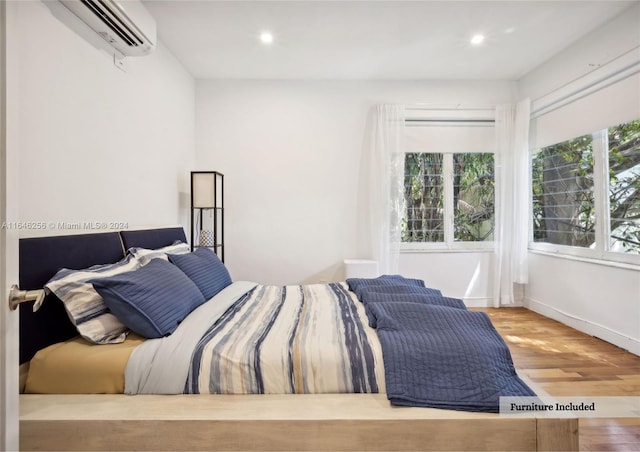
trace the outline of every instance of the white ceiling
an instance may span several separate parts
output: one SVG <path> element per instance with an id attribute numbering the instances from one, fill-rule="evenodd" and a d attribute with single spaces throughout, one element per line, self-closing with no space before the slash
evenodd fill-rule
<path id="1" fill-rule="evenodd" d="M 634 1 L 298 1 L 221 1 L 143 0 L 157 22 L 159 38 L 196 78 L 287 79 L 367 79 L 390 80 L 450 79 L 516 80 L 558 52 L 629 7 Z M 260 32 L 270 30 L 276 38 L 270 47 L 259 42 Z M 486 34 L 486 42 L 480 47 L 470 46 L 469 39 L 476 33 Z"/>

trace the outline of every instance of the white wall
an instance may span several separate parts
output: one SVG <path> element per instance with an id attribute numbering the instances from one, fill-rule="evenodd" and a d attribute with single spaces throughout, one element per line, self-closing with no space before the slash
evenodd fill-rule
<path id="1" fill-rule="evenodd" d="M 23 221 L 47 222 L 46 230 L 23 232 L 23 236 L 64 234 L 78 232 L 62 228 L 60 222 L 126 222 L 130 228 L 182 224 L 188 227 L 188 175 L 194 163 L 194 104 L 195 82 L 161 42 L 151 56 L 126 59 L 127 73 L 114 67 L 112 55 L 82 37 L 54 15 L 56 3 L 19 2 L 20 79 L 18 88 L 20 144 L 20 216 Z"/>
<path id="2" fill-rule="evenodd" d="M 518 82 L 519 98 L 528 97 L 534 100 L 545 95 L 595 71 L 602 70 L 603 66 L 613 62 L 629 52 L 636 51 L 640 40 L 640 33 L 637 28 L 640 21 L 640 4 L 637 4 L 568 47 L 524 76 Z"/>
<path id="3" fill-rule="evenodd" d="M 607 266 L 597 263 L 535 253 L 530 253 L 529 283 L 525 291 L 526 304 L 532 309 L 593 335 L 640 354 L 640 267 Z M 617 57 L 634 52 L 639 56 L 640 36 L 638 25 L 640 21 L 640 5 L 636 5 L 553 58 L 523 78 L 518 85 L 520 97 L 529 96 L 534 100 L 563 86 L 570 89 L 581 85 L 580 77 L 594 77 L 594 71 L 610 73 L 617 63 Z"/>
<path id="4" fill-rule="evenodd" d="M 582 331 L 610 342 L 640 355 L 640 269 L 617 267 L 547 255 L 530 253 L 530 279 L 526 291 L 526 305 L 533 310 Z"/>
<path id="5" fill-rule="evenodd" d="M 198 81 L 196 89 L 196 131 L 197 165 L 200 170 L 219 170 L 225 174 L 226 218 L 226 261 L 234 279 L 247 279 L 269 284 L 294 284 L 303 282 L 336 281 L 344 278 L 343 258 L 367 258 L 359 241 L 366 227 L 361 222 L 363 212 L 358 201 L 367 120 L 371 106 L 381 103 L 390 103 L 480 106 L 513 101 L 514 84 L 507 82 L 457 82 L 269 81 Z M 485 254 L 412 254 L 401 255 L 401 271 L 412 276 L 424 278 L 434 287 L 440 287 L 450 295 L 484 299 L 491 296 L 491 267 Z M 445 258 L 452 268 L 447 272 L 433 269 L 442 267 L 440 258 Z M 475 283 L 471 283 L 476 268 L 480 268 Z"/>
<path id="6" fill-rule="evenodd" d="M 491 252 L 465 252 L 431 253 L 406 252 L 401 255 L 399 272 L 406 277 L 412 277 L 424 280 L 427 286 L 440 289 L 444 295 L 464 299 L 466 305 L 480 307 L 493 306 L 494 287 L 495 253 Z M 519 300 L 518 294 L 515 299 Z"/>

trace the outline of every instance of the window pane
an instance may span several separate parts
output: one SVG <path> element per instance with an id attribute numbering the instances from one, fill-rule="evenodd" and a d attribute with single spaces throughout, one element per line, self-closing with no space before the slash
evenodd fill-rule
<path id="1" fill-rule="evenodd" d="M 609 128 L 608 132 L 609 140 L 609 189 L 610 211 L 610 227 L 611 231 L 610 244 L 611 251 L 640 254 L 640 119 L 628 123 Z"/>
<path id="2" fill-rule="evenodd" d="M 581 247 L 589 247 L 595 243 L 595 225 L 592 136 L 588 135 L 543 148 L 534 158 L 532 166 L 534 241 Z"/>
<path id="3" fill-rule="evenodd" d="M 465 153 L 453 155 L 454 163 L 454 183 L 453 190 L 455 215 L 454 226 L 454 241 L 493 241 L 494 223 L 494 195 L 495 191 L 494 172 L 494 155 L 490 153 Z"/>
<path id="4" fill-rule="evenodd" d="M 444 242 L 443 204 L 444 200 L 443 179 L 443 154 L 419 153 L 406 153 L 405 158 L 405 177 L 404 186 L 406 213 L 402 228 L 402 242 Z"/>

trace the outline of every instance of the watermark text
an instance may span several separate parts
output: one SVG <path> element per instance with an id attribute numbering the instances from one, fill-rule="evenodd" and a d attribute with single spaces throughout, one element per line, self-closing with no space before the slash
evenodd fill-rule
<path id="1" fill-rule="evenodd" d="M 1 223 L 0 228 L 8 230 L 22 230 L 27 231 L 50 230 L 59 230 L 64 231 L 71 230 L 125 230 L 129 228 L 129 223 L 124 221 L 93 221 L 90 220 L 86 221 L 6 221 Z"/>

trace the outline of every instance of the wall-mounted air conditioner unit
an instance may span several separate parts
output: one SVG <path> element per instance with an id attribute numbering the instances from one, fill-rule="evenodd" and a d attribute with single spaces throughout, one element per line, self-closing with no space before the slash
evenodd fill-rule
<path id="1" fill-rule="evenodd" d="M 156 44 L 156 24 L 154 19 L 139 0 L 118 1 L 114 0 L 59 0 L 62 4 L 90 27 L 106 41 L 124 56 L 143 56 L 149 54 L 154 48 Z"/>

